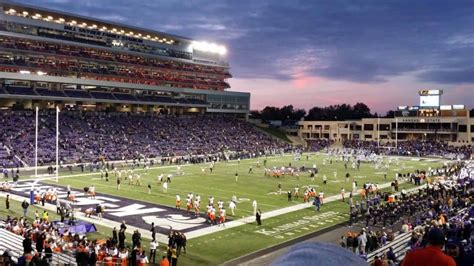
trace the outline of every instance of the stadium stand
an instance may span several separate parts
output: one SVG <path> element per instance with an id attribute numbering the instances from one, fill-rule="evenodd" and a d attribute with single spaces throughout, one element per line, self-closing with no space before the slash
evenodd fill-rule
<path id="1" fill-rule="evenodd" d="M 10 254 L 11 259 L 14 263 L 18 263 L 20 257 L 24 256 L 23 251 L 23 243 L 24 237 L 18 235 L 3 228 L 0 228 L 0 239 L 2 240 L 0 243 L 0 254 L 4 254 L 5 251 Z M 52 256 L 51 264 L 56 265 L 77 265 L 75 258 L 62 253 L 55 252 Z M 33 244 L 32 247 L 33 251 L 36 252 L 36 248 Z M 5 222 L 2 221 L 3 227 L 7 226 Z M 43 257 L 46 254 L 42 253 L 39 257 Z"/>
<path id="2" fill-rule="evenodd" d="M 204 115 L 182 116 L 163 115 L 112 113 L 96 112 L 84 113 L 63 111 L 60 115 L 60 160 L 64 163 L 93 162 L 103 158 L 107 160 L 116 160 L 216 154 L 220 154 L 224 151 L 256 154 L 290 148 L 289 146 L 255 129 L 251 124 L 233 117 L 224 115 Z M 32 150 L 34 146 L 34 114 L 30 111 L 12 111 L 0 113 L 0 122 L 5 128 L 0 134 L 0 140 L 12 149 L 12 153 L 33 166 L 34 160 Z M 41 165 L 48 164 L 55 161 L 55 116 L 54 112 L 42 112 L 40 116 L 39 145 L 39 161 Z M 8 162 L 4 157 L 3 164 L 12 166 L 12 162 Z M 121 132 L 117 135 L 111 134 L 111 132 Z"/>
<path id="3" fill-rule="evenodd" d="M 375 141 L 345 140 L 342 145 L 346 148 L 360 150 L 388 155 L 415 156 L 440 156 L 444 158 L 457 159 L 468 159 L 474 152 L 474 147 L 470 145 L 453 146 L 439 141 L 426 141 L 422 140 L 400 141 L 398 142 L 396 147 L 394 142 L 389 142 L 383 143 L 384 149 L 379 149 L 379 144 Z"/>
<path id="4" fill-rule="evenodd" d="M 315 140 L 307 140 L 307 150 L 313 152 L 323 150 L 329 147 L 333 142 L 333 141 L 325 139 L 317 139 Z"/>
<path id="5" fill-rule="evenodd" d="M 426 233 L 433 227 L 438 227 L 443 230 L 449 242 L 464 243 L 463 249 L 468 253 L 474 250 L 467 245 L 471 242 L 472 234 L 471 223 L 474 218 L 474 206 L 470 202 L 473 184 L 470 178 L 474 165 L 461 162 L 444 168 L 443 172 L 449 177 L 443 182 L 436 182 L 408 194 L 404 193 L 395 197 L 395 202 L 387 202 L 381 203 L 374 197 L 359 206 L 368 206 L 368 208 L 358 207 L 353 208 L 352 214 L 360 214 L 363 230 L 359 233 L 348 232 L 341 240 L 341 245 L 365 257 L 366 253 L 369 264 L 381 260 L 390 263 L 397 263 L 404 259 L 406 252 L 426 245 Z M 391 227 L 403 220 L 403 224 L 398 232 L 393 233 Z M 377 230 L 377 223 L 383 222 L 383 227 Z M 386 224 L 391 226 L 386 229 Z M 383 199 L 383 195 L 378 195 Z"/>

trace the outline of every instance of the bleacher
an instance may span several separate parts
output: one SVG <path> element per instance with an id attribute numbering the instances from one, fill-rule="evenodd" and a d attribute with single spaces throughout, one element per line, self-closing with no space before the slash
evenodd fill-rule
<path id="1" fill-rule="evenodd" d="M 374 260 L 376 255 L 380 256 L 388 251 L 391 246 L 398 261 L 402 261 L 406 254 L 410 250 L 410 246 L 408 244 L 411 238 L 413 230 L 408 232 L 400 234 L 392 241 L 386 245 L 371 253 L 367 257 L 367 261 L 371 264 Z M 455 217 L 452 217 L 448 220 L 453 220 L 456 216 L 463 215 L 469 211 L 465 208 L 458 211 Z"/>
<path id="2" fill-rule="evenodd" d="M 384 254 L 388 251 L 391 246 L 392 248 L 394 253 L 399 261 L 404 257 L 406 253 L 409 249 L 408 243 L 411 239 L 412 231 L 404 233 L 398 235 L 395 239 L 372 253 L 368 254 L 367 259 L 368 262 L 371 263 L 374 261 L 376 255 L 379 255 Z"/>
<path id="3" fill-rule="evenodd" d="M 8 168 L 17 166 L 15 163 L 16 161 L 13 156 L 8 153 L 7 149 L 0 144 L 0 167 L 3 166 Z"/>
<path id="4" fill-rule="evenodd" d="M 23 242 L 24 238 L 9 231 L 5 229 L 1 228 L 4 227 L 4 223 L 3 226 L 0 225 L 0 254 L 2 254 L 7 250 L 11 252 L 13 262 L 17 263 L 19 258 L 23 253 Z M 75 258 L 71 256 L 65 254 L 59 253 L 53 253 L 53 258 L 52 265 L 77 265 Z M 32 245 L 33 250 L 36 250 L 34 245 Z"/>

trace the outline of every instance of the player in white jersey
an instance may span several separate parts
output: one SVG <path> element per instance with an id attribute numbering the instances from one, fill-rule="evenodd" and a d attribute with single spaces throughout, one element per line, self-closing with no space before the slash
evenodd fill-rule
<path id="1" fill-rule="evenodd" d="M 197 203 L 201 203 L 201 196 L 198 194 L 197 193 L 195 199 L 199 202 Z"/>
<path id="2" fill-rule="evenodd" d="M 225 223 L 224 225 L 226 216 L 226 211 L 223 207 L 222 209 L 220 209 L 219 225 L 221 225 L 222 224 L 225 228 Z"/>
<path id="3" fill-rule="evenodd" d="M 326 185 L 327 183 L 327 176 L 325 175 L 323 175 L 323 184 Z"/>
<path id="4" fill-rule="evenodd" d="M 294 189 L 294 195 L 293 195 L 295 199 L 298 199 L 299 197 L 299 188 L 297 185 Z"/>
<path id="5" fill-rule="evenodd" d="M 234 201 L 231 201 L 229 204 L 229 208 L 231 211 L 233 217 L 235 215 L 236 203 Z"/>
<path id="6" fill-rule="evenodd" d="M 181 205 L 181 201 L 180 196 L 178 193 L 176 196 L 176 209 L 180 209 Z"/>
<path id="7" fill-rule="evenodd" d="M 218 202 L 218 209 L 220 210 L 224 208 L 224 201 L 220 200 Z"/>
<path id="8" fill-rule="evenodd" d="M 216 216 L 216 211 L 214 207 L 211 207 L 210 215 L 209 218 L 211 222 L 211 224 L 215 224 L 217 223 Z"/>
<path id="9" fill-rule="evenodd" d="M 321 204 L 322 206 L 324 203 L 324 193 L 325 192 L 321 191 L 319 192 L 319 196 Z"/>
<path id="10" fill-rule="evenodd" d="M 214 197 L 212 196 L 210 196 L 208 200 L 209 205 L 213 206 L 214 204 Z"/>
<path id="11" fill-rule="evenodd" d="M 95 186 L 91 186 L 89 189 L 89 193 L 92 199 L 95 199 L 96 192 L 95 190 Z"/>
<path id="12" fill-rule="evenodd" d="M 200 202 L 196 199 L 194 202 L 194 210 L 195 216 L 198 216 L 200 211 Z"/>
<path id="13" fill-rule="evenodd" d="M 128 181 L 129 185 L 131 185 L 133 181 L 133 173 L 130 171 L 129 170 L 128 177 Z"/>
<path id="14" fill-rule="evenodd" d="M 167 193 L 168 185 L 168 183 L 167 182 L 163 182 L 162 189 L 163 187 L 163 193 Z"/>
<path id="15" fill-rule="evenodd" d="M 186 201 L 187 201 L 186 203 L 187 211 L 191 211 L 193 206 L 193 202 L 192 198 L 188 197 Z"/>
<path id="16" fill-rule="evenodd" d="M 157 177 L 157 183 L 160 184 L 163 182 L 163 178 L 164 176 L 165 175 L 161 174 Z"/>
<path id="17" fill-rule="evenodd" d="M 141 176 L 140 174 L 136 174 L 135 177 L 135 185 L 140 186 L 141 184 L 141 180 L 140 182 Z"/>

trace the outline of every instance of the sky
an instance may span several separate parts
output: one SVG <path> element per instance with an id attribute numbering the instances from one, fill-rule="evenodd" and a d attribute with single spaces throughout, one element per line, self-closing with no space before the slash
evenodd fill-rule
<path id="1" fill-rule="evenodd" d="M 464 104 L 474 109 L 474 0 L 326 0 L 199 0 L 143 0 L 139 1 L 123 0 L 18 0 L 21 2 L 132 25 L 225 45 L 228 51 L 227 55 L 233 77 L 229 81 L 233 91 L 251 92 L 251 110 L 260 109 L 266 106 L 281 106 L 291 104 L 296 107 L 308 109 L 314 106 L 326 106 L 334 104 L 364 102 L 374 111 L 381 113 L 401 105 L 417 105 L 419 101 L 417 93 L 420 89 L 444 89 L 442 104 Z"/>

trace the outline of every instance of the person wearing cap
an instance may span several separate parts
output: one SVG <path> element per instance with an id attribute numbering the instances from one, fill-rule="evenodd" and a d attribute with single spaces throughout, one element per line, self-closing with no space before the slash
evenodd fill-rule
<path id="1" fill-rule="evenodd" d="M 314 265 L 316 261 L 318 266 L 346 265 L 357 266 L 367 265 L 366 261 L 348 250 L 333 244 L 318 242 L 308 242 L 306 243 L 299 244 L 286 253 L 277 258 L 271 265 Z"/>
<path id="2" fill-rule="evenodd" d="M 402 266 L 431 266 L 435 265 L 452 266 L 456 266 L 455 260 L 449 256 L 443 253 L 442 248 L 445 242 L 445 236 L 441 229 L 437 228 L 432 228 L 428 233 L 427 237 L 428 239 L 428 245 L 423 248 L 409 252 L 405 257 L 402 263 Z"/>

